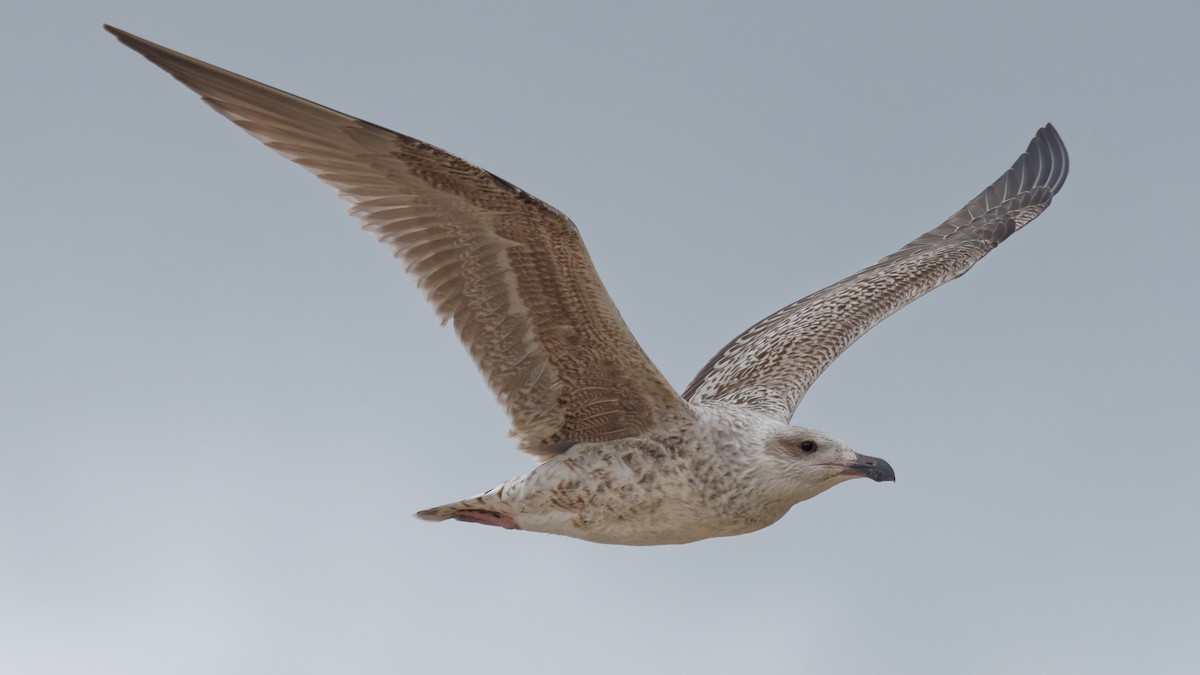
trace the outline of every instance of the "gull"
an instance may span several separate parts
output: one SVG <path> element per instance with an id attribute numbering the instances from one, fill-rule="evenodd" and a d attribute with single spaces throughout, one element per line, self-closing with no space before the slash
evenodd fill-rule
<path id="1" fill-rule="evenodd" d="M 802 398 L 819 375 L 860 336 L 901 307 L 968 270 L 997 245 L 1039 215 L 1062 186 L 1068 171 L 1067 151 L 1053 125 L 1043 126 L 1009 170 L 946 221 L 869 267 L 780 309 L 734 338 L 705 365 L 681 394 L 673 389 L 634 338 L 599 279 L 575 225 L 559 211 L 503 179 L 437 147 L 240 76 L 106 25 L 107 31 L 201 96 L 205 103 L 275 151 L 315 174 L 351 204 L 350 213 L 403 261 L 443 323 L 451 323 L 509 417 L 518 446 L 541 461 L 533 470 L 476 496 L 416 513 L 427 521 L 454 520 L 575 537 L 593 542 L 632 545 L 677 544 L 756 531 L 777 521 L 796 504 L 855 477 L 894 482 L 895 472 L 885 460 L 860 454 L 826 432 L 789 424 Z"/>

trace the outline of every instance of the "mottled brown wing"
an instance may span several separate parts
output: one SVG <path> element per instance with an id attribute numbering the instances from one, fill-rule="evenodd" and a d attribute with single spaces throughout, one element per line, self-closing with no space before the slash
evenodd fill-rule
<path id="1" fill-rule="evenodd" d="M 1051 124 L 1039 130 L 1026 151 L 1004 175 L 945 222 L 870 267 L 779 310 L 748 329 L 727 345 L 700 371 L 682 395 L 690 402 L 722 401 L 758 410 L 787 422 L 812 383 L 844 351 L 865 332 L 908 303 L 940 285 L 965 273 L 972 265 L 1016 231 L 1039 215 L 1049 204 L 1067 177 L 1068 155 L 1061 139 Z"/>
<path id="2" fill-rule="evenodd" d="M 338 112 L 167 49 L 110 26 L 107 30 L 200 95 L 207 104 L 274 150 L 311 171 L 353 205 L 350 212 L 403 260 L 443 320 L 452 323 L 511 419 L 522 449 L 545 459 L 578 442 L 609 440 L 639 434 L 686 410 L 686 405 L 641 349 L 623 321 L 597 275 L 575 226 L 561 213 L 505 181 L 434 146 Z"/>

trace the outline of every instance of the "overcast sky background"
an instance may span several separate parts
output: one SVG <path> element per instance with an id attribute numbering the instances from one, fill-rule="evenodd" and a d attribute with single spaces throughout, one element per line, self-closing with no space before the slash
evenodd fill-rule
<path id="1" fill-rule="evenodd" d="M 1200 660 L 1198 373 L 1197 179 L 1200 4 L 996 3 L 726 3 L 258 2 L 11 2 L 0 27 L 0 149 L 0 585 L 0 672 L 16 674 L 509 673 L 1194 673 Z M 351 221 L 334 192 L 207 109 L 194 95 L 100 29 L 103 22 L 448 149 L 545 199 L 574 219 L 627 323 L 670 380 L 681 388 L 726 340 L 778 307 L 871 263 L 938 223 L 1007 169 L 1042 123 L 1054 122 L 1071 152 L 1071 176 L 1049 210 L 960 279 L 907 308 L 864 337 L 816 384 L 794 419 L 891 461 L 900 478 L 895 485 L 853 481 L 798 506 L 777 525 L 749 535 L 673 547 L 630 548 L 411 517 L 412 512 L 483 491 L 533 467 L 506 436 L 508 423 L 450 329 L 442 329 L 400 264 Z"/>

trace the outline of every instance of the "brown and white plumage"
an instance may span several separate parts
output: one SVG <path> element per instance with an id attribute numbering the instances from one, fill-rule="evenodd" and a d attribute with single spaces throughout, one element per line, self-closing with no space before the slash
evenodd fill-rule
<path id="1" fill-rule="evenodd" d="M 436 147 L 314 103 L 165 48 L 109 26 L 107 30 L 200 95 L 207 104 L 271 148 L 317 175 L 353 205 L 351 212 L 405 262 L 444 322 L 450 320 L 509 415 L 522 448 L 544 459 L 577 442 L 611 440 L 641 433 L 687 411 L 683 402 L 636 342 L 600 281 L 574 224 L 560 212 L 502 179 Z"/>
<path id="2" fill-rule="evenodd" d="M 1047 124 L 1009 171 L 949 220 L 871 267 L 776 312 L 734 339 L 700 372 L 681 398 L 670 386 L 633 338 L 598 278 L 575 226 L 561 213 L 513 185 L 438 148 L 188 57 L 108 26 L 111 33 L 196 92 L 219 113 L 337 189 L 361 223 L 403 259 L 444 322 L 450 320 L 511 419 L 520 447 L 544 461 L 534 470 L 478 496 L 418 513 L 427 520 L 455 519 L 573 536 L 600 542 L 632 544 L 678 543 L 751 531 L 773 523 L 793 505 L 852 477 L 895 480 L 887 462 L 857 453 L 831 435 L 787 424 L 804 393 L 825 368 L 864 332 L 913 299 L 963 273 L 999 243 L 1044 210 L 1067 176 L 1067 153 L 1055 130 Z"/>
<path id="3" fill-rule="evenodd" d="M 791 418 L 805 393 L 822 372 L 860 336 L 903 306 L 966 271 L 1001 242 L 1041 213 L 1064 183 L 1069 165 L 1066 149 L 1052 124 L 1040 129 L 1024 154 L 996 181 L 947 220 L 874 265 L 791 304 L 760 321 L 735 338 L 698 373 L 682 395 L 693 404 L 718 400 L 758 410 L 785 422 Z"/>

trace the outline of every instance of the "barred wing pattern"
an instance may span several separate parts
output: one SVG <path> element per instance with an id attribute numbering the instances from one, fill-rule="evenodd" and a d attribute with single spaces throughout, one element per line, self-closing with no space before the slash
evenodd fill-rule
<path id="1" fill-rule="evenodd" d="M 200 95 L 206 103 L 272 149 L 314 173 L 353 205 L 350 212 L 405 262 L 443 321 L 451 321 L 509 416 L 521 448 L 545 460 L 578 442 L 603 441 L 637 435 L 687 412 L 686 405 L 640 348 L 601 283 L 574 224 L 558 211 L 502 179 L 434 146 L 330 109 L 165 48 L 106 25 L 117 38 Z"/>
<path id="2" fill-rule="evenodd" d="M 945 222 L 874 265 L 775 312 L 731 341 L 697 374 L 682 396 L 693 404 L 719 401 L 752 408 L 787 423 L 810 386 L 841 353 L 872 327 L 908 303 L 963 273 L 1001 242 L 1039 215 L 1049 204 L 1067 177 L 1068 158 L 1065 146 L 1051 124 L 1039 130 L 1026 151 L 1004 175 Z"/>

